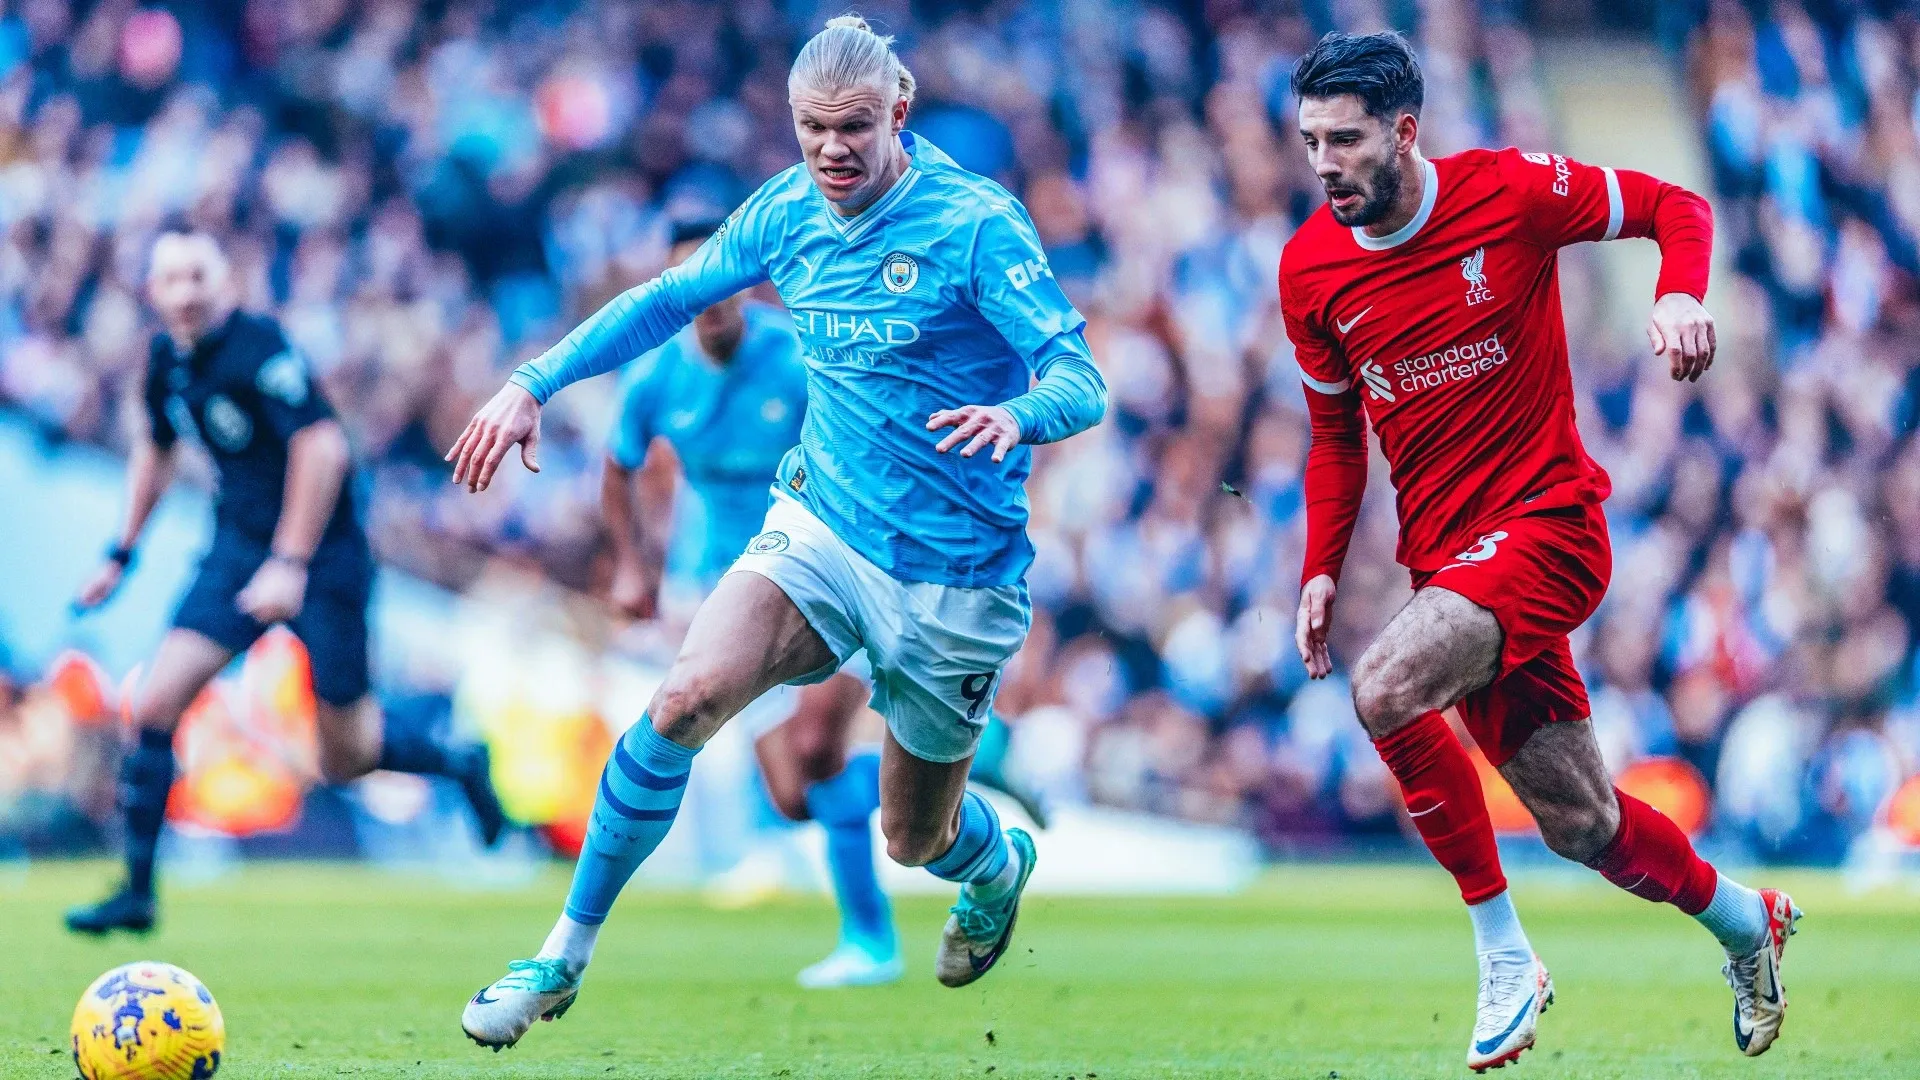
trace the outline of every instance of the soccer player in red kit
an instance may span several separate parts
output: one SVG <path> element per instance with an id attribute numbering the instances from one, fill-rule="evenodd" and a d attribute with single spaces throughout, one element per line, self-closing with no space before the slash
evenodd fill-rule
<path id="1" fill-rule="evenodd" d="M 1738 1048 L 1755 1056 L 1772 1044 L 1785 1013 L 1779 958 L 1799 912 L 1782 892 L 1750 889 L 1716 873 L 1665 815 L 1613 787 L 1590 728 L 1588 700 L 1566 638 L 1599 605 L 1611 572 L 1611 553 L 1601 506 L 1611 482 L 1578 437 L 1557 274 L 1557 249 L 1572 243 L 1649 236 L 1659 244 L 1663 261 L 1648 336 L 1677 379 L 1698 379 L 1714 358 L 1714 324 L 1703 307 L 1711 247 L 1711 212 L 1699 196 L 1641 173 L 1587 166 L 1554 154 L 1477 150 L 1429 161 L 1416 147 L 1423 88 L 1418 62 L 1399 35 L 1328 35 L 1295 66 L 1292 83 L 1307 153 L 1330 198 L 1286 244 L 1278 279 L 1283 316 L 1305 383 L 1313 436 L 1304 478 L 1309 529 L 1296 643 L 1313 678 L 1332 672 L 1327 640 L 1339 575 L 1366 483 L 1365 424 L 1377 432 L 1398 498 L 1399 560 L 1411 570 L 1415 594 L 1352 667 L 1355 710 L 1402 788 L 1411 819 L 1439 862 L 1455 876 L 1472 917 L 1482 978 L 1468 1065 L 1478 1071 L 1508 1063 L 1533 1044 L 1537 1017 L 1553 999 L 1552 981 L 1528 943 L 1507 891 L 1476 770 L 1441 714 L 1450 707 L 1535 817 L 1547 846 L 1638 896 L 1670 903 L 1701 921 L 1725 947 Z"/>

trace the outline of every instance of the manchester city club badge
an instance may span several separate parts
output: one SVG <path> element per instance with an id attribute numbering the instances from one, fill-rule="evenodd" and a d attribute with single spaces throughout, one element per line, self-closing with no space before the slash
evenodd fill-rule
<path id="1" fill-rule="evenodd" d="M 891 293 L 904 294 L 912 290 L 917 281 L 919 272 L 917 262 L 910 256 L 901 252 L 894 252 L 885 257 L 882 266 L 882 282 Z"/>

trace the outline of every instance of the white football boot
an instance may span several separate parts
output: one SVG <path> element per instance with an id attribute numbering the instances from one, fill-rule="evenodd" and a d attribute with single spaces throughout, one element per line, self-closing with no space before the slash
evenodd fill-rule
<path id="1" fill-rule="evenodd" d="M 564 962 L 557 957 L 510 961 L 507 974 L 473 996 L 463 1010 L 462 1027 L 468 1037 L 477 1044 L 497 1051 L 514 1046 L 537 1020 L 553 1021 L 562 1017 L 575 1001 L 580 983 L 579 976 L 568 976 Z"/>
<path id="2" fill-rule="evenodd" d="M 904 963 L 897 948 L 887 955 L 876 955 L 857 943 L 848 941 L 842 943 L 825 958 L 801 971 L 797 978 L 798 984 L 804 989 L 832 989 L 883 985 L 899 981 L 904 976 Z"/>
<path id="3" fill-rule="evenodd" d="M 1480 964 L 1480 984 L 1475 1025 L 1467 1056 L 1467 1065 L 1477 1073 L 1504 1067 L 1534 1045 L 1538 1019 L 1554 1001 L 1554 989 L 1550 975 L 1536 955 L 1526 967 L 1495 970 L 1489 959 L 1483 958 Z"/>
<path id="4" fill-rule="evenodd" d="M 1796 932 L 1796 924 L 1803 914 L 1784 891 L 1762 888 L 1759 892 L 1768 912 L 1768 932 L 1762 945 L 1751 954 L 1729 958 L 1722 971 L 1734 992 L 1733 1028 L 1736 1046 L 1748 1057 L 1760 1056 L 1773 1044 L 1783 1023 L 1788 1001 L 1780 975 L 1786 940 Z"/>

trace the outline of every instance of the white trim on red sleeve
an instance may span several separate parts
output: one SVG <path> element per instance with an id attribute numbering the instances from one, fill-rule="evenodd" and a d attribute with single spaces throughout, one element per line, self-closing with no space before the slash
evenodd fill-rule
<path id="1" fill-rule="evenodd" d="M 1606 230 L 1601 241 L 1617 240 L 1624 222 L 1624 202 L 1617 174 L 1612 167 L 1603 167 L 1608 200 L 1608 221 Z"/>
<path id="2" fill-rule="evenodd" d="M 1303 383 L 1308 387 L 1323 394 L 1331 396 L 1345 393 L 1350 389 L 1352 384 L 1351 379 L 1343 379 L 1336 383 L 1325 382 L 1315 378 L 1302 369 L 1301 376 Z"/>

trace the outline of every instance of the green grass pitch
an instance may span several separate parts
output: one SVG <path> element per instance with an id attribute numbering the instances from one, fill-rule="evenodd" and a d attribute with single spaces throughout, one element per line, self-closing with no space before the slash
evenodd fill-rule
<path id="1" fill-rule="evenodd" d="M 558 1024 L 538 1025 L 518 1048 L 495 1056 L 467 1043 L 457 1025 L 464 999 L 539 944 L 566 886 L 558 868 L 526 889 L 461 891 L 437 879 L 353 867 L 257 865 L 218 883 L 172 890 L 160 932 L 146 940 L 76 941 L 56 926 L 62 908 L 108 883 L 110 867 L 45 865 L 0 878 L 1 1077 L 71 1077 L 63 1046 L 73 1000 L 100 970 L 134 959 L 162 959 L 194 970 L 217 994 L 230 1030 L 225 1077 L 802 1078 L 1334 1078 L 1460 1077 L 1476 987 L 1469 931 L 1447 879 L 1428 866 L 1280 867 L 1246 895 L 1224 900 L 1102 900 L 1035 897 L 1024 910 L 1014 952 L 981 984 L 951 992 L 933 982 L 930 958 L 944 909 L 935 900 L 906 900 L 897 911 L 911 964 L 906 982 L 876 991 L 800 992 L 791 977 L 830 945 L 834 918 L 826 901 L 803 897 L 736 912 L 711 911 L 689 895 L 635 891 L 617 907 L 578 1005 Z M 1555 973 L 1560 1001 L 1542 1023 L 1540 1043 L 1506 1078 L 1920 1077 L 1920 891 L 1894 890 L 1851 896 L 1833 876 L 1778 874 L 1809 913 L 1787 956 L 1792 1009 L 1780 1044 L 1755 1062 L 1734 1052 L 1717 949 L 1692 921 L 1575 875 L 1522 879 L 1515 891 L 1535 943 Z"/>

